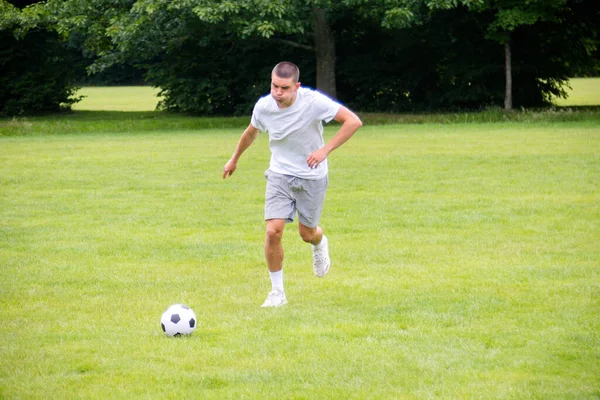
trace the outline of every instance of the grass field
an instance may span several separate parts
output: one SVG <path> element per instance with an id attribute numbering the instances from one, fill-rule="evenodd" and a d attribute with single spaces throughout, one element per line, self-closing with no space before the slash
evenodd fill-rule
<path id="1" fill-rule="evenodd" d="M 130 87 L 116 86 L 114 87 L 82 87 L 77 94 L 84 97 L 81 102 L 77 103 L 72 107 L 75 111 L 154 111 L 159 100 L 158 93 L 160 89 L 144 86 Z M 600 105 L 600 78 L 572 78 L 570 81 L 571 88 L 566 89 L 569 96 L 567 99 L 556 99 L 555 104 L 562 106 L 589 106 Z"/>
<path id="2" fill-rule="evenodd" d="M 583 106 L 600 105 L 600 78 L 572 78 L 569 83 L 571 87 L 567 89 L 568 99 L 556 99 L 555 104 L 562 106 L 571 106 L 576 105 Z"/>
<path id="3" fill-rule="evenodd" d="M 79 90 L 77 96 L 84 96 L 81 101 L 73 105 L 73 110 L 78 111 L 84 110 L 89 111 L 152 111 L 156 109 L 157 104 L 160 99 L 158 96 L 160 89 L 153 88 L 148 86 L 125 86 L 103 87 L 95 87 L 84 87 Z"/>
<path id="4" fill-rule="evenodd" d="M 271 286 L 262 255 L 264 176 L 269 157 L 265 134 L 246 152 L 233 179 L 222 181 L 220 173 L 248 119 L 212 119 L 180 117 L 159 113 L 78 112 L 72 115 L 3 120 L 0 124 L 0 381 L 0 399 L 80 398 L 351 399 L 429 398 L 592 399 L 600 397 L 600 116 L 599 110 L 523 113 L 504 120 L 501 113 L 437 116 L 385 125 L 366 124 L 352 140 L 330 156 L 330 184 L 322 223 L 328 234 L 333 265 L 325 279 L 312 275 L 310 247 L 301 242 L 292 223 L 284 236 L 286 292 L 289 304 L 279 309 L 259 308 Z M 186 338 L 166 338 L 159 329 L 160 314 L 177 301 L 193 307 L 200 322 L 195 334 Z M 369 116 L 365 120 L 381 123 L 384 116 Z"/>

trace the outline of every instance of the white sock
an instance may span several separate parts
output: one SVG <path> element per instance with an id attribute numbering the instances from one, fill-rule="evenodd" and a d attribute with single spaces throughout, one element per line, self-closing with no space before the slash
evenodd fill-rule
<path id="1" fill-rule="evenodd" d="M 325 240 L 326 242 L 326 238 L 325 235 L 323 235 L 321 241 L 316 245 L 312 245 L 313 247 L 313 249 L 317 250 L 321 250 L 321 246 L 324 242 Z"/>
<path id="2" fill-rule="evenodd" d="M 283 270 L 279 270 L 281 271 L 273 272 L 269 272 L 272 285 L 272 290 L 279 290 L 283 292 L 284 291 L 283 284 Z"/>

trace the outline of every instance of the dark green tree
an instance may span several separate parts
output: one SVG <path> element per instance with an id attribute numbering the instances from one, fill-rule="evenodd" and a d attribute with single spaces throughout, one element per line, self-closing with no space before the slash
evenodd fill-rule
<path id="1" fill-rule="evenodd" d="M 504 50 L 505 91 L 504 108 L 509 112 L 513 107 L 513 94 L 515 90 L 513 83 L 514 47 L 521 45 L 520 41 L 529 39 L 528 43 L 534 53 L 540 47 L 550 52 L 558 48 L 570 57 L 583 49 L 591 59 L 593 53 L 598 47 L 598 22 L 600 18 L 599 8 L 596 0 L 531 0 L 525 1 L 503 0 L 479 0 L 477 1 L 462 1 L 465 5 L 475 12 L 492 15 L 486 27 L 486 37 L 501 44 Z M 560 72 L 555 69 L 554 74 L 533 76 L 532 79 L 540 80 L 540 90 L 548 98 L 552 95 L 565 95 L 561 89 L 577 63 L 585 62 L 579 56 L 572 60 L 564 59 L 560 61 L 565 68 Z M 532 69 L 543 69 L 542 63 L 550 61 L 542 57 L 539 63 L 530 59 Z M 562 36 L 557 37 L 554 32 L 561 32 Z M 550 60 L 556 65 L 557 59 Z M 596 22 L 589 18 L 596 18 Z"/>
<path id="2" fill-rule="evenodd" d="M 17 115 L 29 113 L 54 112 L 68 108 L 79 99 L 74 96 L 77 88 L 73 86 L 74 74 L 71 66 L 72 55 L 58 36 L 52 29 L 48 19 L 37 7 L 26 7 L 21 10 L 5 1 L 0 0 L 0 115 Z"/>
<path id="3" fill-rule="evenodd" d="M 474 0 L 375 0 L 311 1 L 289 0 L 274 2 L 263 0 L 189 0 L 173 2 L 160 0 L 50 0 L 44 7 L 56 17 L 57 30 L 67 36 L 78 34 L 84 47 L 98 56 L 88 70 L 100 72 L 119 64 L 134 64 L 147 71 L 147 81 L 163 89 L 163 107 L 171 110 L 223 115 L 248 111 L 256 97 L 268 90 L 265 77 L 275 62 L 288 58 L 301 66 L 303 84 L 313 85 L 360 110 L 386 111 L 449 108 L 474 108 L 500 104 L 508 98 L 517 106 L 543 105 L 552 95 L 560 95 L 565 80 L 585 63 L 584 58 L 597 49 L 597 23 L 591 16 L 584 25 L 579 23 L 583 15 L 574 5 L 591 4 L 594 0 L 552 0 L 550 9 L 543 9 L 541 0 L 522 2 Z M 506 37 L 510 39 L 511 63 L 506 62 Z"/>

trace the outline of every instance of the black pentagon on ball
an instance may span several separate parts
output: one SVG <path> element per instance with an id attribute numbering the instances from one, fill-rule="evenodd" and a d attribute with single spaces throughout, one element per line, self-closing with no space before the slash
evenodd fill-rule
<path id="1" fill-rule="evenodd" d="M 170 320 L 175 324 L 177 324 L 180 320 L 181 319 L 179 315 L 180 314 L 172 314 Z"/>
<path id="2" fill-rule="evenodd" d="M 164 324 L 162 322 L 161 325 L 163 332 L 166 332 L 166 329 Z"/>
<path id="3" fill-rule="evenodd" d="M 196 321 L 194 320 L 196 319 L 192 318 L 189 321 L 189 326 L 192 328 L 196 327 L 195 326 Z"/>

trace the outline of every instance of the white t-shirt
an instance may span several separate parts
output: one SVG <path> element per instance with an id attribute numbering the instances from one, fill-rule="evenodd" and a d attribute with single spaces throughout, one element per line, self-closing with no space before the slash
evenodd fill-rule
<path id="1" fill-rule="evenodd" d="M 269 169 L 275 172 L 307 179 L 319 179 L 325 177 L 328 171 L 327 158 L 315 170 L 309 167 L 306 160 L 311 153 L 324 146 L 323 131 L 323 121 L 328 122 L 335 117 L 341 105 L 320 92 L 300 87 L 297 92 L 296 99 L 290 107 L 280 109 L 270 94 L 259 99 L 254 108 L 251 123 L 254 127 L 269 134 L 269 145 L 272 152 Z"/>

